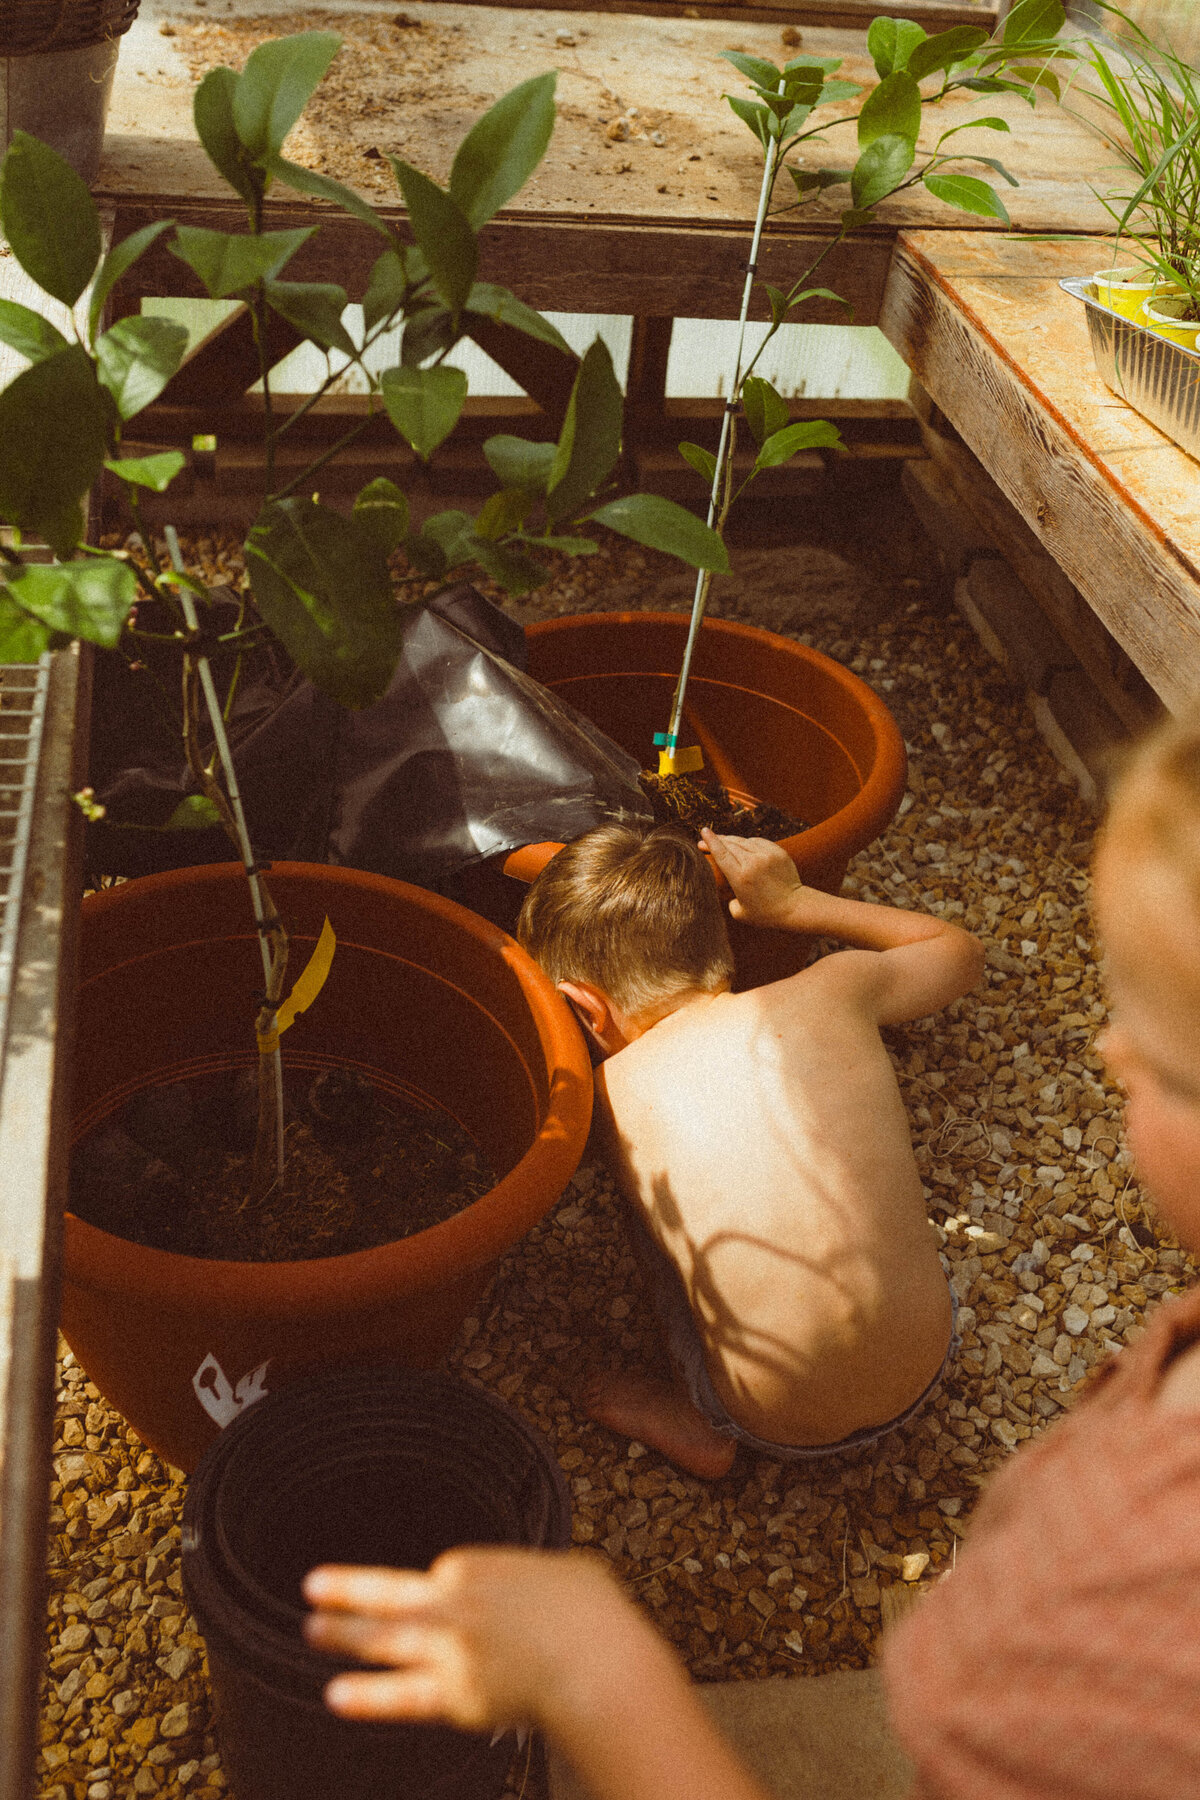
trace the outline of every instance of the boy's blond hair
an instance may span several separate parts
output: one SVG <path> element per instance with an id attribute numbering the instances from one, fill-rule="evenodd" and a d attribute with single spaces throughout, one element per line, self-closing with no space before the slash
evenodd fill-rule
<path id="1" fill-rule="evenodd" d="M 1156 727 L 1133 749 L 1123 767 L 1113 795 L 1111 812 L 1120 832 L 1135 833 L 1182 877 L 1200 913 L 1200 707 L 1194 705 L 1183 714 Z"/>
<path id="2" fill-rule="evenodd" d="M 598 827 L 559 852 L 532 883 L 518 919 L 517 938 L 554 982 L 575 981 L 599 988 L 624 1012 L 634 1018 L 690 988 L 713 992 L 732 979 L 733 964 L 720 897 L 707 861 L 693 837 L 673 826 L 613 823 Z"/>

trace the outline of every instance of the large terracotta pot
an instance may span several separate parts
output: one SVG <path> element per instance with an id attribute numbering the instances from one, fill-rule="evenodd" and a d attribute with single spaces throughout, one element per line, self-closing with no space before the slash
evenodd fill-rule
<path id="1" fill-rule="evenodd" d="M 317 1001 L 283 1039 L 287 1066 L 313 1070 L 345 1064 L 367 1074 L 381 1091 L 436 1101 L 475 1138 L 501 1176 L 493 1190 L 450 1220 L 392 1245 L 321 1260 L 255 1264 L 199 1259 L 138 1246 L 67 1215 L 62 1329 L 89 1377 L 150 1445 L 183 1470 L 192 1467 L 221 1425 L 283 1377 L 332 1364 L 388 1357 L 419 1368 L 436 1364 L 485 1288 L 498 1259 L 547 1210 L 580 1160 L 590 1120 L 592 1074 L 582 1038 L 559 994 L 512 940 L 494 926 L 436 895 L 374 874 L 282 862 L 271 871 L 272 892 L 293 938 L 293 967 L 302 968 L 327 913 L 339 940 L 332 971 Z M 252 1015 L 262 976 L 244 874 L 234 863 L 154 875 L 90 896 L 84 903 L 74 1085 L 76 1141 L 144 1088 L 253 1063 Z"/>
<path id="2" fill-rule="evenodd" d="M 707 771 L 734 793 L 772 803 L 811 827 L 783 842 L 805 883 L 837 893 L 851 857 L 871 842 L 894 816 L 904 791 L 907 767 L 903 738 L 883 701 L 847 668 L 808 646 L 741 623 L 708 619 L 701 630 L 688 687 L 682 741 L 701 745 Z M 646 766 L 654 766 L 653 735 L 665 728 L 688 629 L 687 615 L 662 613 L 572 615 L 528 628 L 529 673 L 576 707 Z M 797 967 L 804 947 L 788 934 L 746 929 L 730 921 L 741 986 L 772 979 Z M 507 860 L 506 871 L 528 881 L 560 846 L 530 845 Z"/>

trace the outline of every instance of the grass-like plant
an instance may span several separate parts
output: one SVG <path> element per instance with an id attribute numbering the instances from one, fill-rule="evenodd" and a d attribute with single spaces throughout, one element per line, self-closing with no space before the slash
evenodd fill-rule
<path id="1" fill-rule="evenodd" d="M 1091 4 L 1120 28 L 1121 42 L 1090 41 L 1081 55 L 1097 79 L 1090 105 L 1078 113 L 1099 133 L 1116 158 L 1112 186 L 1094 190 L 1117 227 L 1114 266 L 1125 256 L 1163 286 L 1187 297 L 1183 317 L 1200 321 L 1200 71 L 1166 42 L 1156 42 L 1128 12 L 1106 0 L 1091 0 Z"/>

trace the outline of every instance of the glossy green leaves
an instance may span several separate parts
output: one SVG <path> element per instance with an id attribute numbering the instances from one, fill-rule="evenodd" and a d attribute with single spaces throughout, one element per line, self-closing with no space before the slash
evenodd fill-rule
<path id="1" fill-rule="evenodd" d="M 265 621 L 308 679 L 345 705 L 356 709 L 383 697 L 399 656 L 401 625 L 381 541 L 374 528 L 309 500 L 291 499 L 267 504 L 246 542 L 247 565 L 256 604 Z"/>

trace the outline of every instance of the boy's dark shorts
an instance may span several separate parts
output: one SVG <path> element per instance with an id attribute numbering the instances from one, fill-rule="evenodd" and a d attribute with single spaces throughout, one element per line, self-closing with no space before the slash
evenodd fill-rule
<path id="1" fill-rule="evenodd" d="M 668 1350 L 694 1406 L 715 1430 L 756 1453 L 786 1462 L 817 1460 L 871 1446 L 918 1414 L 941 1382 L 960 1345 L 957 1323 L 959 1299 L 951 1287 L 952 1320 L 951 1337 L 942 1366 L 916 1400 L 892 1420 L 877 1426 L 859 1429 L 839 1441 L 817 1446 L 783 1445 L 760 1438 L 740 1426 L 729 1414 L 714 1389 L 705 1361 L 702 1346 L 679 1272 L 656 1243 L 643 1220 L 627 1209 L 642 1259 L 652 1272 L 653 1301 Z"/>

